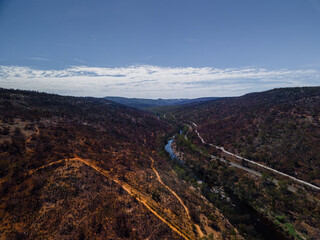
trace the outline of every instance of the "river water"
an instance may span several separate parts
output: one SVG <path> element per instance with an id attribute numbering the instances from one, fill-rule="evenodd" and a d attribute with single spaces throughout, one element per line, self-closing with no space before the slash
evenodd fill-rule
<path id="1" fill-rule="evenodd" d="M 167 141 L 169 142 L 165 145 L 165 149 L 169 154 L 171 158 L 171 159 L 175 159 L 177 158 L 173 152 L 172 145 L 174 138 L 171 139 Z"/>
<path id="2" fill-rule="evenodd" d="M 278 232 L 270 222 L 259 214 L 254 211 L 251 207 L 247 205 L 241 204 L 239 200 L 234 197 L 232 197 L 232 205 L 235 211 L 240 215 L 245 215 L 249 216 L 248 222 L 246 224 L 250 223 L 255 229 L 256 231 L 262 235 L 262 239 L 267 240 L 271 239 L 274 240 L 279 240 L 288 239 L 282 233 Z M 165 149 L 169 154 L 172 160 L 177 159 L 180 163 L 184 164 L 184 162 L 179 159 L 174 153 L 172 148 L 172 144 L 174 140 L 174 137 L 169 140 L 165 146 Z M 180 133 L 181 135 L 181 130 Z"/>

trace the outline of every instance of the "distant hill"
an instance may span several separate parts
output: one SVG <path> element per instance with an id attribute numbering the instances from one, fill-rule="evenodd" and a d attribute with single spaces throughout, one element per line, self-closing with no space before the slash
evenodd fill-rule
<path id="1" fill-rule="evenodd" d="M 152 99 L 134 98 L 116 97 L 112 97 L 108 96 L 103 99 L 105 99 L 110 100 L 114 102 L 138 109 L 147 109 L 153 107 L 163 106 L 167 106 L 182 105 L 197 102 L 202 102 L 220 99 L 219 97 L 208 97 L 192 99 Z"/>

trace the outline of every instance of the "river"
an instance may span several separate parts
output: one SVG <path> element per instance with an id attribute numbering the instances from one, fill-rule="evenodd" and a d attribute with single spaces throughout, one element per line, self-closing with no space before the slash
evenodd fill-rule
<path id="1" fill-rule="evenodd" d="M 172 145 L 174 138 L 171 139 L 167 141 L 169 142 L 165 145 L 165 149 L 169 154 L 172 160 L 173 159 L 177 159 L 177 158 L 173 152 Z"/>
<path id="2" fill-rule="evenodd" d="M 250 225 L 254 227 L 255 231 L 261 234 L 262 239 L 266 240 L 270 239 L 275 240 L 280 240 L 287 239 L 282 232 L 277 231 L 271 222 L 267 219 L 262 216 L 258 213 L 251 207 L 246 204 L 241 203 L 235 196 L 232 196 L 231 199 L 230 206 L 239 216 L 244 215 L 248 216 L 248 218 L 244 224 Z M 184 164 L 184 162 L 177 157 L 174 153 L 172 148 L 172 144 L 174 140 L 173 136 L 167 143 L 165 146 L 165 149 L 169 154 L 172 160 L 177 159 L 180 163 Z M 233 223 L 236 227 L 237 227 L 237 223 Z M 180 133 L 181 135 L 181 130 Z"/>

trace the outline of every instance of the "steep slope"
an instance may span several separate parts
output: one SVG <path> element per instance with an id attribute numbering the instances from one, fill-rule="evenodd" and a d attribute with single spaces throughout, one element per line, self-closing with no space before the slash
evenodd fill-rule
<path id="1" fill-rule="evenodd" d="M 198 124 L 198 130 L 207 142 L 223 147 L 229 151 L 236 153 L 242 156 L 262 163 L 268 166 L 300 178 L 311 182 L 320 186 L 320 153 L 318 149 L 320 142 L 320 87 L 313 87 L 311 88 L 299 88 L 277 89 L 265 92 L 259 93 L 248 94 L 242 97 L 219 100 L 186 109 L 178 112 L 181 120 L 192 120 Z"/>
<path id="2" fill-rule="evenodd" d="M 183 131 L 174 139 L 173 146 L 175 152 L 183 162 L 182 167 L 178 165 L 181 176 L 187 181 L 194 179 L 201 179 L 202 193 L 227 216 L 245 238 L 254 239 L 270 239 L 270 234 L 275 236 L 279 234 L 278 239 L 318 239 L 320 232 L 320 194 L 319 190 L 320 162 L 319 148 L 320 142 L 320 87 L 311 87 L 309 88 L 298 88 L 276 89 L 265 92 L 248 94 L 241 97 L 218 100 L 189 106 L 166 112 L 163 117 L 180 125 L 185 124 Z M 265 224 L 269 227 L 260 226 L 260 222 Z M 259 217 L 263 218 L 257 223 Z"/>
<path id="3" fill-rule="evenodd" d="M 45 238 L 62 239 L 147 239 L 194 239 L 210 234 L 215 239 L 221 239 L 223 235 L 226 239 L 241 238 L 230 224 L 213 205 L 206 201 L 198 191 L 179 179 L 165 159 L 157 154 L 158 147 L 158 139 L 172 129 L 168 124 L 145 112 L 136 110 L 102 99 L 68 97 L 34 92 L 0 89 L 0 114 L 1 118 L 0 159 L 0 239 L 41 239 Z M 213 213 L 216 229 L 209 227 L 213 220 L 203 221 L 194 221 Z"/>

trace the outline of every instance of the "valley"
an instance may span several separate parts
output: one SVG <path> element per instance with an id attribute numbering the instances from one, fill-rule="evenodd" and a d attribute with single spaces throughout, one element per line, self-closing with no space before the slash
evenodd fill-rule
<path id="1" fill-rule="evenodd" d="M 157 0 L 81 0 L 0 0 L 0 240 L 320 240 L 320 0 L 243 1 L 235 0 Z"/>
<path id="2" fill-rule="evenodd" d="M 223 236 L 230 239 L 235 237 L 242 239 L 235 229 L 214 206 L 204 199 L 201 193 L 178 178 L 164 157 L 159 155 L 158 150 L 160 146 L 157 142 L 173 127 L 146 112 L 136 110 L 104 100 L 88 98 L 63 97 L 55 95 L 24 91 L 1 90 L 0 103 L 5 107 L 1 108 L 1 128 L 2 136 L 0 160 L 1 166 L 0 204 L 1 208 L 0 239 L 33 239 L 50 238 L 59 239 L 96 238 L 137 239 L 146 238 L 193 239 L 204 237 L 219 239 Z M 208 219 L 211 213 L 218 217 L 215 221 L 217 228 L 212 229 L 213 220 Z"/>
<path id="3" fill-rule="evenodd" d="M 135 109 L 105 99 L 70 97 L 27 91 L 0 89 L 0 150 L 0 235 L 0 239 L 196 239 L 298 239 L 317 239 L 320 234 L 320 200 L 318 144 L 320 111 L 319 106 L 320 88 L 277 89 L 266 92 L 251 94 L 236 98 L 209 99 L 172 106 L 157 106 L 149 111 Z"/>

